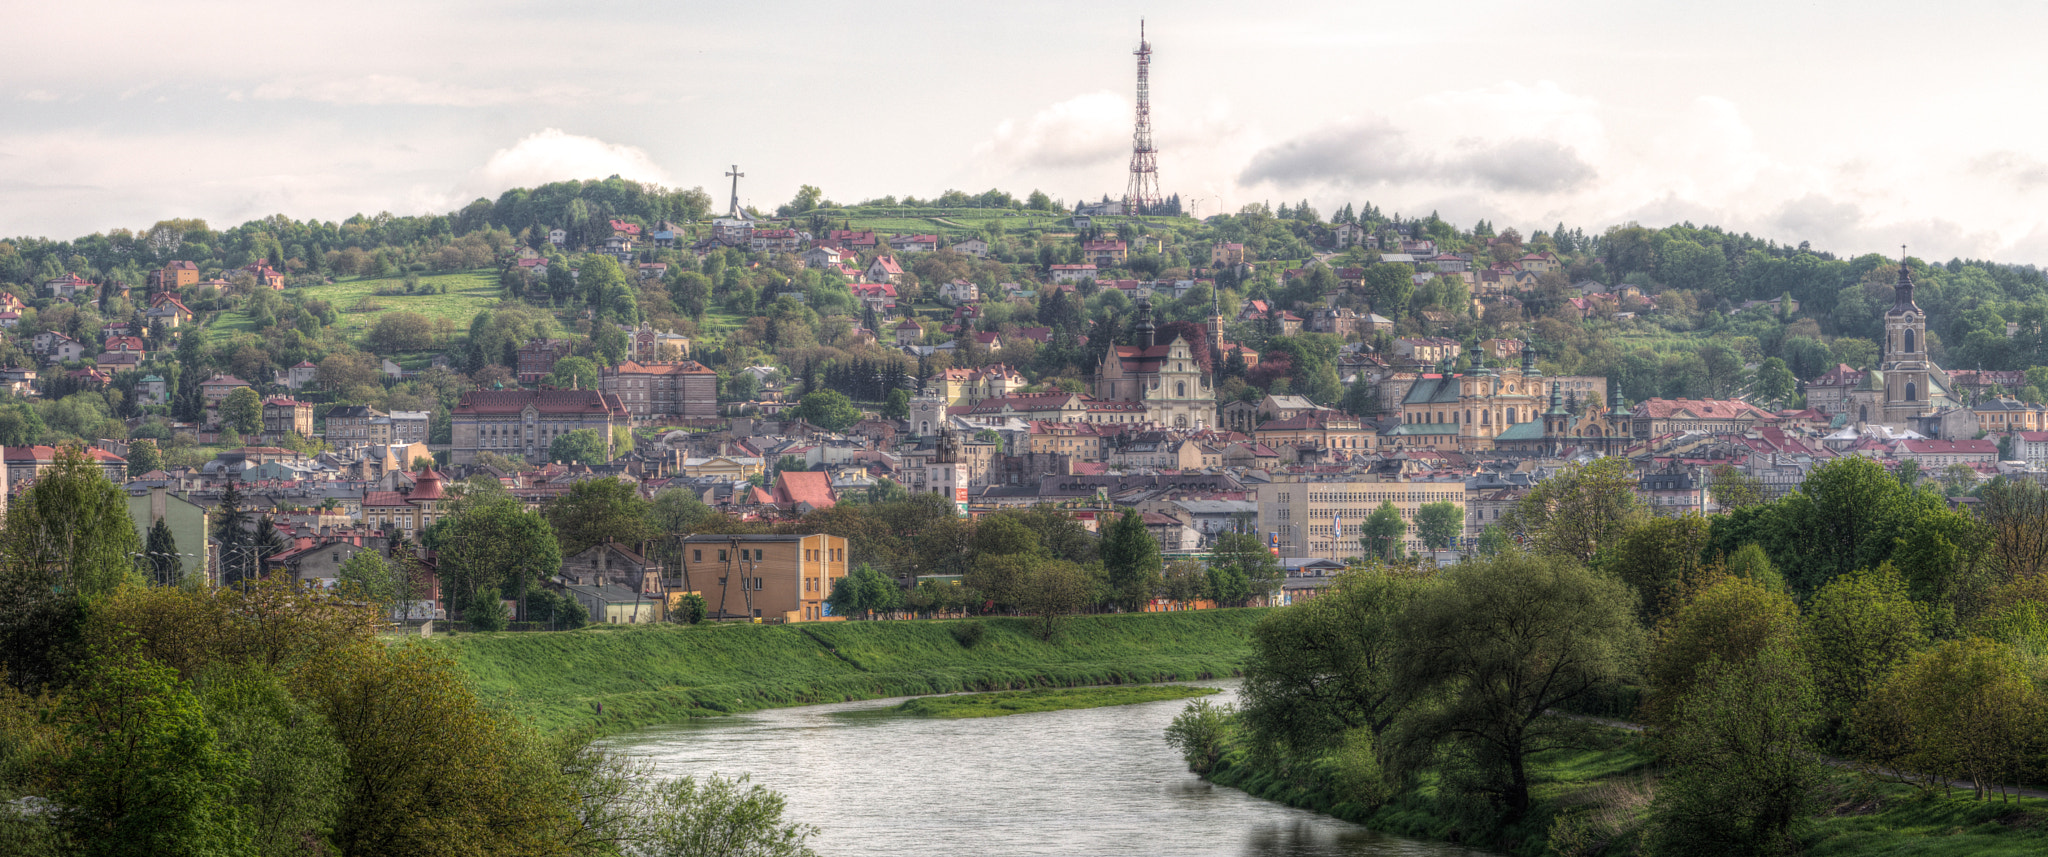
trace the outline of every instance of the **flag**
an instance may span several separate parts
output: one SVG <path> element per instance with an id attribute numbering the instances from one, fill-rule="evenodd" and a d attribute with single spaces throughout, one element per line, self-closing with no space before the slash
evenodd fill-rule
<path id="1" fill-rule="evenodd" d="M 1343 533 L 1341 518 L 1341 512 L 1333 513 L 1333 539 L 1342 539 Z"/>

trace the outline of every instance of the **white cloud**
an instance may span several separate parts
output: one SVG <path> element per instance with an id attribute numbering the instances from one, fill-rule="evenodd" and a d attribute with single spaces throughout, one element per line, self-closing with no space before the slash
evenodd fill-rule
<path id="1" fill-rule="evenodd" d="M 532 187 L 554 181 L 600 179 L 615 175 L 635 181 L 665 185 L 673 183 L 668 172 L 655 163 L 645 151 L 635 146 L 611 143 L 593 137 L 571 134 L 556 128 L 548 128 L 521 139 L 510 147 L 497 150 L 458 190 L 455 205 L 481 195 L 493 196 L 513 187 Z"/>
<path id="2" fill-rule="evenodd" d="M 975 155 L 1008 167 L 1066 169 L 1094 167 L 1119 161 L 1130 152 L 1134 108 L 1131 103 L 1113 92 L 1103 91 L 1077 96 L 1042 109 L 1023 122 L 1005 118 L 997 125 L 991 137 L 975 147 Z"/>

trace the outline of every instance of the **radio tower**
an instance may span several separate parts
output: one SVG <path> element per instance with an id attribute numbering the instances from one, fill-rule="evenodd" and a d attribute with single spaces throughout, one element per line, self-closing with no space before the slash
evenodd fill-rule
<path id="1" fill-rule="evenodd" d="M 1137 85 L 1136 114 L 1129 184 L 1125 199 L 1125 214 L 1136 215 L 1152 209 L 1161 203 L 1156 164 L 1156 152 L 1152 140 L 1149 105 L 1149 64 L 1151 50 L 1144 36 L 1144 26 L 1141 18 L 1141 42 L 1134 54 L 1137 58 Z"/>

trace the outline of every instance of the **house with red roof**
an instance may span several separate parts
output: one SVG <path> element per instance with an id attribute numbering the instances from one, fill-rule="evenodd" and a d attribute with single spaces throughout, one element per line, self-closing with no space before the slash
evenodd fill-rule
<path id="1" fill-rule="evenodd" d="M 875 257 L 863 273 L 864 278 L 871 282 L 896 284 L 900 282 L 904 272 L 902 268 L 894 256 L 887 254 L 883 254 Z"/>
<path id="2" fill-rule="evenodd" d="M 1987 439 L 1957 440 L 1907 439 L 1895 445 L 1895 454 L 1899 459 L 1918 461 L 1923 473 L 1942 469 L 1954 464 L 1996 464 L 1998 449 L 1997 442 Z"/>
<path id="3" fill-rule="evenodd" d="M 817 509 L 829 508 L 836 504 L 836 497 L 831 487 L 829 474 L 821 472 L 799 471 L 780 471 L 773 487 L 773 503 L 786 510 L 800 514 Z"/>
<path id="4" fill-rule="evenodd" d="M 10 493 L 17 493 L 33 479 L 55 467 L 61 450 L 57 447 L 45 445 L 31 446 L 9 446 L 0 452 L 7 470 L 7 485 Z M 83 451 L 110 479 L 118 484 L 126 481 L 127 463 L 125 459 L 106 450 L 95 447 L 85 447 Z"/>
<path id="5" fill-rule="evenodd" d="M 63 276 L 51 279 L 43 283 L 43 288 L 49 296 L 68 300 L 81 293 L 96 294 L 98 289 L 97 285 L 75 273 L 67 273 Z"/>
<path id="6" fill-rule="evenodd" d="M 408 489 L 389 491 L 366 491 L 362 503 L 363 520 L 365 524 L 390 536 L 414 537 L 440 519 L 440 503 L 446 499 L 443 487 L 444 477 L 432 469 L 419 472 Z"/>
<path id="7" fill-rule="evenodd" d="M 642 234 L 642 227 L 636 224 L 622 220 L 613 219 L 608 222 L 615 236 L 632 239 L 637 238 Z"/>

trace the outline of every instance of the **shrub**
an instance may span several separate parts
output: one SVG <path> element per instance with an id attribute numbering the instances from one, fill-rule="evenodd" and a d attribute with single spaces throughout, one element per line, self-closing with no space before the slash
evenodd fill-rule
<path id="1" fill-rule="evenodd" d="M 1165 735 L 1168 744 L 1181 752 L 1191 771 L 1202 775 L 1212 771 L 1223 754 L 1228 736 L 1234 728 L 1235 706 L 1228 704 L 1216 705 L 1205 699 L 1193 701 L 1167 728 Z"/>
<path id="2" fill-rule="evenodd" d="M 497 591 L 483 591 L 476 595 L 465 614 L 465 619 L 471 631 L 500 631 L 505 628 L 508 620 L 507 612 Z"/>
<path id="3" fill-rule="evenodd" d="M 986 627 L 980 622 L 964 622 L 953 625 L 950 631 L 955 640 L 964 648 L 973 648 L 985 637 Z"/>

